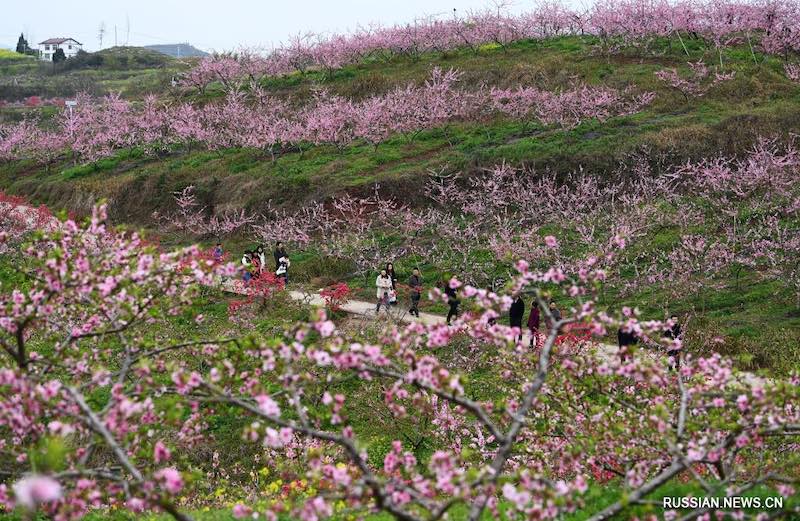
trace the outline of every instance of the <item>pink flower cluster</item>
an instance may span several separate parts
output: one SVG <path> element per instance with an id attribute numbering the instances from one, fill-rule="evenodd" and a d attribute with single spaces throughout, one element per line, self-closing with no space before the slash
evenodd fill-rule
<path id="1" fill-rule="evenodd" d="M 736 72 L 725 73 L 716 73 L 708 80 L 710 72 L 708 68 L 702 61 L 694 62 L 687 63 L 690 69 L 690 75 L 687 77 L 681 77 L 676 69 L 669 69 L 658 71 L 655 74 L 658 78 L 677 90 L 688 99 L 691 97 L 700 97 L 719 84 L 734 78 Z"/>

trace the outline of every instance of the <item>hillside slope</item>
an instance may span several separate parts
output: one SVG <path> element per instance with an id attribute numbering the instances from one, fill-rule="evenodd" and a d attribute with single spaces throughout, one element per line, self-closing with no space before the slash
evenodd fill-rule
<path id="1" fill-rule="evenodd" d="M 177 44 L 160 44 L 143 46 L 146 49 L 155 51 L 165 55 L 177 58 L 198 57 L 208 56 L 208 53 L 199 49 L 188 43 L 181 43 Z"/>
<path id="2" fill-rule="evenodd" d="M 346 190 L 367 191 L 376 181 L 392 193 L 403 194 L 431 169 L 474 173 L 502 161 L 565 174 L 580 168 L 593 172 L 610 172 L 635 154 L 645 152 L 654 166 L 662 167 L 716 154 L 737 155 L 749 148 L 759 136 L 784 137 L 800 130 L 800 87 L 786 78 L 778 61 L 768 57 L 755 65 L 745 49 L 730 51 L 725 68 L 736 73 L 735 78 L 712 89 L 706 96 L 688 99 L 655 77 L 655 72 L 672 66 L 686 72 L 686 57 L 676 48 L 660 57 L 603 56 L 586 41 L 571 37 L 543 42 L 520 42 L 505 49 L 486 49 L 477 54 L 463 51 L 443 56 L 431 55 L 419 60 L 397 59 L 388 64 L 370 63 L 347 67 L 331 76 L 316 72 L 270 80 L 265 87 L 275 95 L 304 100 L 318 84 L 335 94 L 357 98 L 384 91 L 407 82 L 422 82 L 435 66 L 463 71 L 463 84 L 511 87 L 527 83 L 555 90 L 579 82 L 623 88 L 632 83 L 638 90 L 656 92 L 655 102 L 641 113 L 600 122 L 590 120 L 568 130 L 506 121 L 462 122 L 423 132 L 411 139 L 397 135 L 376 148 L 358 144 L 339 150 L 331 146 L 315 147 L 302 153 L 287 153 L 272 161 L 269 156 L 256 150 L 184 151 L 157 158 L 122 152 L 118 157 L 75 168 L 63 163 L 44 170 L 23 164 L 9 165 L 2 170 L 2 187 L 55 206 L 86 210 L 87 195 L 108 198 L 117 217 L 125 221 L 145 222 L 150 213 L 169 201 L 171 192 L 191 183 L 203 190 L 215 206 L 260 209 L 269 199 L 280 205 L 293 205 Z"/>

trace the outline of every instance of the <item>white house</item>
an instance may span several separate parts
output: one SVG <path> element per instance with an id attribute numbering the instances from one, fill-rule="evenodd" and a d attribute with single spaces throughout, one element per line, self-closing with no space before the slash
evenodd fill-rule
<path id="1" fill-rule="evenodd" d="M 50 38 L 38 44 L 39 55 L 41 60 L 46 61 L 53 61 L 53 55 L 58 48 L 62 49 L 67 59 L 73 57 L 82 49 L 82 44 L 73 38 Z"/>

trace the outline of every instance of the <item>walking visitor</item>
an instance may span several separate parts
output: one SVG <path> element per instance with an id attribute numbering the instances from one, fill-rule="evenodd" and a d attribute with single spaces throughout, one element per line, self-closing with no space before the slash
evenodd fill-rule
<path id="1" fill-rule="evenodd" d="M 266 263 L 266 254 L 263 245 L 259 245 L 256 249 L 256 252 L 259 264 L 259 272 L 261 272 L 265 269 Z"/>
<path id="2" fill-rule="evenodd" d="M 252 250 L 250 253 L 251 270 L 252 278 L 259 278 L 261 274 L 263 267 L 259 259 L 259 254 L 258 256 L 257 250 Z"/>
<path id="3" fill-rule="evenodd" d="M 247 283 L 252 279 L 252 275 L 251 271 L 252 267 L 252 259 L 251 252 L 246 250 L 243 255 L 241 262 L 243 266 L 243 273 L 242 277 L 244 282 Z"/>
<path id="4" fill-rule="evenodd" d="M 636 334 L 624 326 L 619 328 L 617 336 L 618 336 L 618 340 L 619 354 L 621 362 L 629 361 L 632 357 L 632 352 L 631 347 L 638 344 L 639 340 Z"/>
<path id="5" fill-rule="evenodd" d="M 456 289 L 450 286 L 449 281 L 445 281 L 444 284 L 445 287 L 444 292 L 447 295 L 449 308 L 447 315 L 446 320 L 447 325 L 450 325 L 452 317 L 457 317 L 458 313 L 458 309 L 460 302 L 458 299 L 458 297 Z"/>
<path id="6" fill-rule="evenodd" d="M 375 282 L 376 288 L 377 305 L 376 308 L 376 315 L 378 314 L 382 305 L 386 306 L 387 310 L 389 305 L 390 293 L 392 290 L 392 282 L 385 269 L 382 269 Z"/>
<path id="7" fill-rule="evenodd" d="M 287 254 L 286 256 L 285 254 L 278 259 L 278 266 L 275 273 L 278 278 L 283 280 L 284 286 L 288 285 L 289 280 L 288 277 L 288 270 L 291 264 Z"/>
<path id="8" fill-rule="evenodd" d="M 682 330 L 677 315 L 672 315 L 670 319 L 672 326 L 668 329 L 666 331 L 664 335 L 667 339 L 674 341 L 681 341 Z M 681 348 L 676 346 L 670 346 L 667 351 L 667 355 L 669 359 L 669 366 L 670 370 L 680 370 L 680 354 Z"/>
<path id="9" fill-rule="evenodd" d="M 562 319 L 562 315 L 555 302 L 556 301 L 550 301 L 548 308 L 549 309 L 550 317 L 547 318 L 547 322 L 548 334 L 552 331 L 555 326 L 555 323 Z"/>
<path id="10" fill-rule="evenodd" d="M 421 299 L 422 283 L 419 268 L 413 268 L 411 276 L 409 280 L 410 293 L 411 307 L 409 311 L 410 314 L 419 318 L 419 303 Z"/>
<path id="11" fill-rule="evenodd" d="M 515 327 L 519 329 L 518 340 L 520 343 L 523 337 L 522 330 L 522 324 L 525 308 L 524 300 L 522 299 L 521 295 L 517 294 L 514 299 L 509 309 L 509 319 L 510 327 L 514 328 Z"/>
<path id="12" fill-rule="evenodd" d="M 386 264 L 386 272 L 390 279 L 392 284 L 392 290 L 390 294 L 389 303 L 391 305 L 396 305 L 397 301 L 397 278 L 392 261 Z"/>
<path id="13" fill-rule="evenodd" d="M 277 241 L 275 249 L 273 253 L 276 269 L 277 270 L 280 265 L 280 259 L 283 257 L 288 257 L 285 247 L 282 241 Z"/>
<path id="14" fill-rule="evenodd" d="M 538 332 L 540 324 L 540 312 L 537 299 L 534 299 L 531 304 L 531 308 L 527 323 L 527 326 L 530 332 L 531 337 L 530 342 L 530 348 L 538 347 L 539 343 L 539 334 Z"/>
<path id="15" fill-rule="evenodd" d="M 224 251 L 221 243 L 217 243 L 215 247 L 212 252 L 213 258 L 216 262 L 220 262 L 222 259 L 224 255 Z"/>

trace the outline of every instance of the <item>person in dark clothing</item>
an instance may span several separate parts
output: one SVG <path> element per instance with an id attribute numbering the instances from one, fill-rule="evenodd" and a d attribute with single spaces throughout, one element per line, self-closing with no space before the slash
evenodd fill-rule
<path id="1" fill-rule="evenodd" d="M 252 279 L 252 253 L 248 250 L 246 250 L 243 255 L 241 262 L 243 267 L 243 271 L 242 276 L 244 282 L 247 283 Z"/>
<path id="2" fill-rule="evenodd" d="M 547 322 L 548 334 L 555 327 L 555 323 L 562 319 L 561 313 L 556 304 L 555 301 L 551 301 L 548 306 L 551 317 L 547 317 L 546 322 Z"/>
<path id="3" fill-rule="evenodd" d="M 458 298 L 457 290 L 449 285 L 449 281 L 445 281 L 444 284 L 445 287 L 444 292 L 447 295 L 449 308 L 447 315 L 446 320 L 447 325 L 450 325 L 452 317 L 457 317 L 458 313 L 458 309 L 460 302 Z"/>
<path id="4" fill-rule="evenodd" d="M 540 313 L 538 303 L 536 299 L 534 299 L 531 305 L 531 309 L 529 317 L 527 322 L 527 326 L 531 334 L 530 347 L 538 346 L 538 332 L 540 324 Z"/>
<path id="5" fill-rule="evenodd" d="M 632 331 L 626 331 L 624 327 L 620 327 L 618 331 L 618 339 L 619 355 L 622 362 L 629 361 L 632 355 L 631 346 L 637 345 L 639 340 L 636 334 Z"/>
<path id="6" fill-rule="evenodd" d="M 397 277 L 392 263 L 388 262 L 385 269 L 388 275 L 391 280 L 392 288 L 392 293 L 390 294 L 389 305 L 397 305 Z"/>
<path id="7" fill-rule="evenodd" d="M 511 327 L 515 327 L 519 329 L 518 341 L 522 341 L 523 334 L 522 333 L 522 325 L 525 309 L 524 301 L 520 295 L 516 295 L 509 309 L 509 322 Z"/>
<path id="8" fill-rule="evenodd" d="M 213 251 L 213 257 L 216 262 L 220 262 L 222 259 L 224 255 L 224 251 L 221 243 L 217 243 Z"/>
<path id="9" fill-rule="evenodd" d="M 549 303 L 549 308 L 554 321 L 556 322 L 561 320 L 563 318 L 562 317 L 561 313 L 556 304 L 554 300 Z"/>
<path id="10" fill-rule="evenodd" d="M 282 241 L 278 241 L 276 244 L 276 247 L 273 253 L 276 269 L 277 270 L 280 266 L 280 259 L 283 257 L 289 258 L 284 245 Z"/>
<path id="11" fill-rule="evenodd" d="M 422 285 L 422 281 L 419 269 L 415 267 L 409 280 L 411 307 L 409 311 L 410 314 L 419 318 L 419 304 L 421 297 Z"/>
<path id="12" fill-rule="evenodd" d="M 670 340 L 677 340 L 681 339 L 682 330 L 678 320 L 679 320 L 677 316 L 673 315 L 670 320 L 672 322 L 672 326 L 665 331 L 664 337 Z M 671 347 L 666 351 L 669 358 L 669 368 L 676 370 L 680 369 L 680 349 Z"/>

